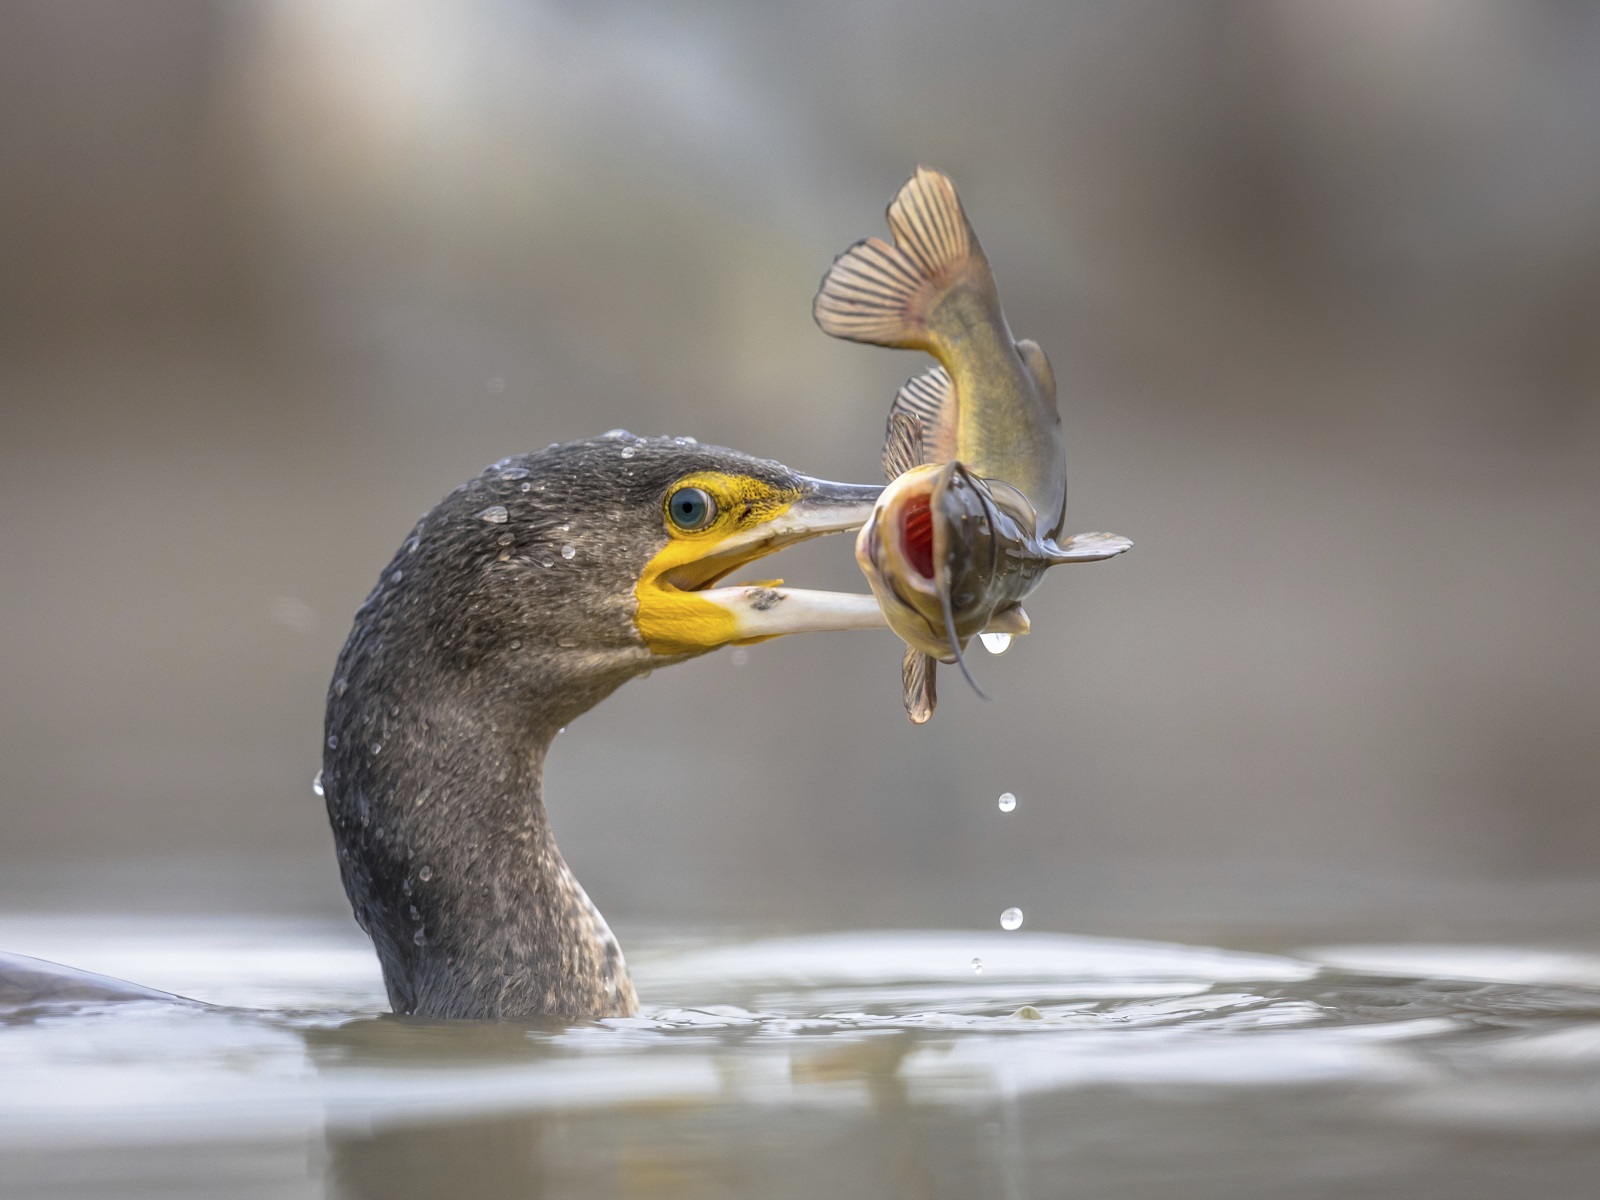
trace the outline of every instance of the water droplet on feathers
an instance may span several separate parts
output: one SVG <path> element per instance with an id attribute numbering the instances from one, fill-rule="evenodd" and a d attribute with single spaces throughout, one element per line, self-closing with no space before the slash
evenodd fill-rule
<path id="1" fill-rule="evenodd" d="M 635 456 L 636 450 L 633 446 L 625 446 L 620 452 L 620 456 L 625 459 L 629 459 Z"/>
<path id="2" fill-rule="evenodd" d="M 500 477 L 501 481 L 510 482 L 526 479 L 531 473 L 528 469 L 522 468 L 512 468 L 501 472 Z"/>
<path id="3" fill-rule="evenodd" d="M 433 871 L 430 865 L 423 864 L 418 871 L 418 877 L 423 882 L 428 882 L 433 877 Z M 1011 912 L 1016 910 L 1007 910 Z"/>
<path id="4" fill-rule="evenodd" d="M 562 558 L 569 561 L 575 558 L 576 554 L 576 550 L 571 544 L 566 544 L 561 547 L 560 553 Z"/>
<path id="5" fill-rule="evenodd" d="M 312 783 L 312 790 L 314 794 L 320 797 L 325 795 L 323 783 L 323 773 L 319 770 L 316 774 Z"/>
<path id="6" fill-rule="evenodd" d="M 492 505 L 480 511 L 477 515 L 481 520 L 489 523 L 502 524 L 507 522 L 509 518 L 508 510 L 502 505 Z"/>

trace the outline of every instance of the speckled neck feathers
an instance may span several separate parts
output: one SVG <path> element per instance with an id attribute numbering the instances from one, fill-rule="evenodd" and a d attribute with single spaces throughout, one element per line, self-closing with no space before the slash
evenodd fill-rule
<path id="1" fill-rule="evenodd" d="M 323 785 L 343 880 L 358 921 L 374 941 L 395 1011 L 437 1017 L 600 1016 L 634 1011 L 634 993 L 616 941 L 564 862 L 552 835 L 540 788 L 545 755 L 557 730 L 654 662 L 632 622 L 631 583 L 664 536 L 637 519 L 619 523 L 613 512 L 653 512 L 661 485 L 647 470 L 617 472 L 617 443 L 598 438 L 507 461 L 454 492 L 419 522 L 357 614 L 328 695 Z M 676 460 L 658 470 L 683 470 Z"/>

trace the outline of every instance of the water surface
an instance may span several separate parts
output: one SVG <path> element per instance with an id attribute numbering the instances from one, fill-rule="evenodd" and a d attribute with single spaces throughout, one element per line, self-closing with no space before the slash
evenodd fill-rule
<path id="1" fill-rule="evenodd" d="M 1600 1174 L 1600 955 L 1514 947 L 1343 946 L 1274 954 L 1040 933 L 876 932 L 780 937 L 622 931 L 646 1010 L 637 1018 L 570 1025 L 417 1022 L 388 1016 L 372 953 L 348 924 L 289 920 L 33 917 L 0 918 L 0 946 L 137 981 L 196 1000 L 14 1007 L 0 1018 L 0 1196 L 417 1197 L 429 1196 L 942 1197 L 1224 1196 L 1591 1197 Z"/>

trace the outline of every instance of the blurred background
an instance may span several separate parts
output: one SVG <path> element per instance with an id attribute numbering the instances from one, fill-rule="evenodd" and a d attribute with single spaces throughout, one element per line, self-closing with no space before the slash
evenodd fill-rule
<path id="1" fill-rule="evenodd" d="M 1012 903 L 1038 928 L 1264 943 L 1313 935 L 1570 938 L 1592 933 L 1600 886 L 1600 12 L 1588 5 L 1420 0 L 965 4 L 822 0 L 800 7 L 717 3 L 7 1 L 0 14 L 0 896 L 7 907 L 344 912 L 322 803 L 313 795 L 325 687 L 353 611 L 420 511 L 497 457 L 620 426 L 730 445 L 824 477 L 874 482 L 888 400 L 925 359 L 828 340 L 809 319 L 814 286 L 836 252 L 882 227 L 882 208 L 919 160 L 952 173 L 995 265 L 1015 331 L 1044 343 L 1057 367 L 1073 479 L 1069 529 L 1119 531 L 1137 543 L 1124 560 L 1055 572 L 1029 605 L 1036 632 L 1001 659 L 975 654 L 988 705 L 947 676 L 935 724 L 913 729 L 900 711 L 897 644 L 886 631 L 795 639 L 704 659 L 629 685 L 559 739 L 546 787 L 558 836 L 580 879 L 615 923 L 991 927 Z M 863 590 L 846 538 L 791 551 L 778 569 L 794 584 Z"/>

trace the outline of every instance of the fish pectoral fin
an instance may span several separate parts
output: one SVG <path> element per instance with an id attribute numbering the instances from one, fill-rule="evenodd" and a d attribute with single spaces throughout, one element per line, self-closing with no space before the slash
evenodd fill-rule
<path id="1" fill-rule="evenodd" d="M 934 350 L 927 319 L 940 297 L 953 287 L 976 282 L 987 291 L 993 291 L 992 276 L 951 181 L 940 172 L 920 166 L 889 207 L 888 220 L 894 239 L 893 245 L 876 238 L 861 240 L 838 257 L 825 277 L 814 302 L 814 319 L 830 336 L 890 347 Z"/>
<path id="2" fill-rule="evenodd" d="M 997 612 L 992 616 L 982 632 L 987 633 L 1005 633 L 1017 636 L 1027 635 L 1031 630 L 1031 621 L 1019 602 Z"/>
<path id="3" fill-rule="evenodd" d="M 1095 532 L 1075 534 L 1062 543 L 1047 543 L 1048 557 L 1053 565 L 1074 562 L 1098 561 L 1116 556 L 1131 548 L 1132 542 L 1128 539 L 1115 534 Z"/>
<path id="4" fill-rule="evenodd" d="M 903 474 L 923 464 L 923 447 L 922 424 L 918 418 L 897 410 L 892 410 L 888 419 L 886 437 L 882 453 L 882 465 L 886 476 L 891 482 Z"/>
<path id="5" fill-rule="evenodd" d="M 908 380 L 899 390 L 891 407 L 890 422 L 900 413 L 913 418 L 919 423 L 921 431 L 921 457 L 918 464 L 949 461 L 956 458 L 956 437 L 957 403 L 953 381 L 942 366 L 935 366 L 929 370 Z"/>
<path id="6" fill-rule="evenodd" d="M 1041 395 L 1053 405 L 1056 398 L 1056 382 L 1052 367 L 1042 347 L 1031 339 L 1020 339 L 1014 345 L 1024 365 L 1038 387 Z"/>
<path id="7" fill-rule="evenodd" d="M 936 687 L 937 662 L 933 658 L 910 646 L 905 649 L 902 666 L 903 695 L 907 715 L 913 724 L 925 724 L 933 714 L 937 704 Z"/>

